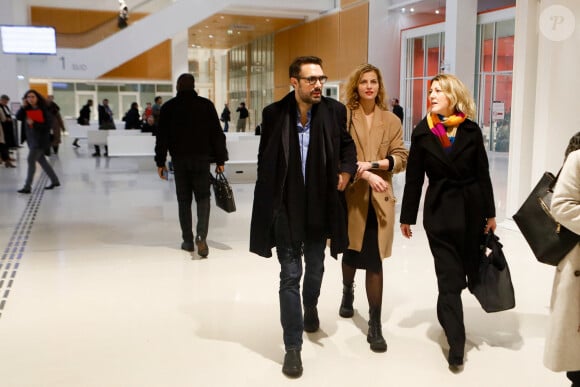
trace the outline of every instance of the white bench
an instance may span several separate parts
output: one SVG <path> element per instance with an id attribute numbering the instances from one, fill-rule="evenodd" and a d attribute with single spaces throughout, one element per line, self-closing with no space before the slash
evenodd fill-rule
<path id="1" fill-rule="evenodd" d="M 107 145 L 108 130 L 89 129 L 87 132 L 88 144 L 89 146 L 98 145 Z"/>
<path id="2" fill-rule="evenodd" d="M 87 138 L 87 131 L 91 128 L 90 126 L 86 126 L 80 125 L 75 122 L 75 123 L 68 124 L 66 128 L 68 133 L 71 138 L 76 138 L 83 139 Z"/>
<path id="3" fill-rule="evenodd" d="M 252 134 L 244 133 L 226 133 L 226 145 L 228 150 L 229 160 L 225 163 L 225 168 L 228 178 L 232 183 L 255 182 L 257 175 L 257 158 L 260 140 L 260 136 L 256 136 Z"/>
<path id="4" fill-rule="evenodd" d="M 155 156 L 155 146 L 156 138 L 149 133 L 141 133 L 135 129 L 134 132 L 138 132 L 139 135 L 112 135 L 107 138 L 108 152 L 109 156 Z"/>

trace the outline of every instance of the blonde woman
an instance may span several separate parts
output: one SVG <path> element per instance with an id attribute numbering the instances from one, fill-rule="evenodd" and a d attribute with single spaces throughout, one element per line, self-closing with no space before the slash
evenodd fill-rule
<path id="1" fill-rule="evenodd" d="M 471 288 L 476 277 L 479 249 L 483 234 L 496 229 L 494 197 L 489 171 L 489 166 L 481 130 L 475 122 L 471 121 L 475 116 L 475 104 L 469 91 L 458 78 L 450 74 L 440 74 L 431 79 L 429 93 L 430 110 L 427 115 L 415 128 L 412 134 L 400 220 L 403 237 L 412 238 L 411 226 L 416 222 L 425 174 L 428 178 L 428 186 L 424 202 L 423 223 L 434 259 L 438 285 L 437 315 L 446 335 L 449 346 L 448 362 L 451 370 L 458 370 L 464 363 L 465 332 L 461 293 L 467 285 Z"/>
<path id="2" fill-rule="evenodd" d="M 347 128 L 356 145 L 357 155 L 357 173 L 353 183 L 345 190 L 348 209 L 348 223 L 349 249 L 344 253 L 342 262 L 343 284 L 343 296 L 339 312 L 342 317 L 352 317 L 354 313 L 353 304 L 354 295 L 353 286 L 356 269 L 366 269 L 365 283 L 370 315 L 367 341 L 374 352 L 386 352 L 387 346 L 382 334 L 381 314 L 383 283 L 382 259 L 390 257 L 394 231 L 395 213 L 395 199 L 392 187 L 392 175 L 405 169 L 408 152 L 403 143 L 401 122 L 399 118 L 388 110 L 386 106 L 387 97 L 380 70 L 371 64 L 365 64 L 358 67 L 351 76 L 346 87 L 345 96 L 347 108 Z"/>

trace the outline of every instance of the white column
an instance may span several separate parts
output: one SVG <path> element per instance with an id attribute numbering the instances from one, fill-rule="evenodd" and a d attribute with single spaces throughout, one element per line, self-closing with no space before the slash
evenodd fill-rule
<path id="1" fill-rule="evenodd" d="M 7 94 L 11 99 L 11 101 L 19 101 L 28 88 L 28 75 L 27 56 L 20 59 L 17 55 L 3 54 L 0 49 L 0 94 Z M 25 1 L 0 0 L 0 24 L 13 25 L 22 25 L 27 24 L 26 5 Z"/>
<path id="2" fill-rule="evenodd" d="M 556 173 L 562 164 L 564 151 L 571 136 L 580 130 L 580 115 L 578 115 L 578 91 L 580 87 L 580 79 L 577 75 L 577 65 L 580 61 L 580 3 L 576 0 L 544 0 L 540 3 L 536 0 L 518 0 L 516 7 L 516 18 L 512 104 L 512 121 L 510 137 L 510 147 L 506 215 L 511 216 L 520 206 L 544 171 Z"/>
<path id="3" fill-rule="evenodd" d="M 474 91 L 474 80 L 476 48 L 477 0 L 446 0 L 445 43 L 445 57 L 444 64 L 445 72 L 454 74 L 465 83 L 470 90 Z"/>
<path id="4" fill-rule="evenodd" d="M 188 59 L 188 34 L 187 29 L 175 35 L 172 39 L 172 75 L 173 85 L 175 86 L 177 82 L 177 78 L 183 73 L 189 72 Z"/>
<path id="5" fill-rule="evenodd" d="M 380 69 L 383 76 L 386 90 L 389 97 L 395 97 L 400 98 L 399 94 L 400 86 L 400 72 L 405 70 L 400 68 L 400 31 L 399 12 L 389 12 L 389 2 L 382 0 L 369 0 L 368 62 L 374 65 Z"/>
<path id="6" fill-rule="evenodd" d="M 506 217 L 510 218 L 517 210 L 529 193 L 531 186 L 531 167 L 533 156 L 533 147 L 534 139 L 532 133 L 534 121 L 538 48 L 537 17 L 539 7 L 537 0 L 518 0 L 516 7 L 514 53 L 510 133 L 510 140 L 507 185 L 506 202 Z"/>

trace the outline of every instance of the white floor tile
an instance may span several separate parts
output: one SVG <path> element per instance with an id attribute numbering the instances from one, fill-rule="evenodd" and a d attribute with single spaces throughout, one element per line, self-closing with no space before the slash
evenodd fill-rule
<path id="1" fill-rule="evenodd" d="M 536 263 L 520 233 L 503 225 L 507 155 L 498 154 L 490 156 L 498 206 L 499 235 L 504 244 L 516 289 L 517 307 L 512 311 L 486 315 L 471 295 L 463 293 L 468 344 L 464 372 L 455 375 L 448 370 L 444 353 L 445 339 L 435 314 L 437 291 L 432 260 L 421 225 L 416 226 L 413 240 L 408 241 L 396 234 L 392 258 L 384 262 L 385 277 L 383 327 L 389 350 L 383 354 L 371 353 L 366 342 L 368 310 L 364 288 L 364 273 L 357 274 L 355 294 L 355 316 L 349 320 L 337 316 L 341 295 L 340 263 L 329 257 L 319 305 L 321 331 L 306 335 L 303 351 L 304 377 L 290 381 L 281 372 L 283 351 L 278 302 L 278 260 L 261 258 L 248 252 L 249 225 L 253 191 L 253 184 L 234 184 L 237 212 L 230 215 L 212 207 L 209 241 L 210 255 L 207 260 L 180 250 L 180 236 L 173 182 L 159 181 L 152 158 L 92 158 L 86 146 L 74 152 L 67 137 L 58 158 L 52 159 L 63 186 L 43 194 L 27 239 L 15 240 L 14 236 L 25 215 L 32 196 L 15 193 L 24 183 L 27 149 L 19 150 L 18 169 L 0 168 L 2 215 L 0 223 L 0 251 L 4 251 L 0 269 L 0 303 L 0 385 L 5 386 L 334 386 L 364 386 L 551 387 L 568 386 L 564 375 L 550 372 L 541 365 L 553 268 Z M 23 248 L 21 258 L 9 258 L 14 244 Z M 403 180 L 397 177 L 395 187 L 400 196 Z"/>

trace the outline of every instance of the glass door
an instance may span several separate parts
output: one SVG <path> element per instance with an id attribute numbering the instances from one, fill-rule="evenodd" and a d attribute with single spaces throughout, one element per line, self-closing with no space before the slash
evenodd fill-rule
<path id="1" fill-rule="evenodd" d="M 510 121 L 511 116 L 510 111 L 512 92 L 512 74 L 490 74 L 482 73 L 480 78 L 479 113 L 478 118 L 487 150 L 499 152 L 509 152 L 509 143 Z"/>

